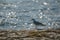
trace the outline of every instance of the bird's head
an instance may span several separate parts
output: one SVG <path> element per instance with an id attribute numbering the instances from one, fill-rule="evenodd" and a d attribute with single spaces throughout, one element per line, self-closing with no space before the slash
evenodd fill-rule
<path id="1" fill-rule="evenodd" d="M 31 19 L 34 20 L 36 19 Z"/>

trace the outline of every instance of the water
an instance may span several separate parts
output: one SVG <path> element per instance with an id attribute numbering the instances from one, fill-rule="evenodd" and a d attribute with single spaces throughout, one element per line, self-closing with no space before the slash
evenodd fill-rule
<path id="1" fill-rule="evenodd" d="M 35 29 L 36 26 L 38 30 L 39 29 L 48 29 L 52 28 L 55 29 L 60 28 L 59 25 L 60 27 L 60 5 L 59 7 L 60 3 L 60 2 L 56 0 L 0 0 L 0 29 L 4 29 L 8 30 L 6 29 L 20 30 L 30 30 Z M 38 26 L 34 25 L 32 20 L 30 19 L 35 19 L 37 21 L 42 23 L 46 25 L 47 26 Z"/>

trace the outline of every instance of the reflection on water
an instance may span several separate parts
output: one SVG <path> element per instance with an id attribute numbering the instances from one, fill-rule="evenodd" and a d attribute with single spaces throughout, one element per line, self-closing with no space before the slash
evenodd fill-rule
<path id="1" fill-rule="evenodd" d="M 32 29 L 30 30 L 35 29 L 36 26 L 37 28 L 38 29 L 44 29 L 53 28 L 54 29 L 59 28 L 60 24 L 60 5 L 59 7 L 60 3 L 60 2 L 56 0 L 0 0 L 0 29 L 10 29 L 21 30 L 26 29 L 24 30 L 28 30 Z M 37 21 L 42 23 L 46 25 L 47 26 L 38 26 L 34 25 L 32 20 L 30 19 L 34 19 L 33 18 Z"/>

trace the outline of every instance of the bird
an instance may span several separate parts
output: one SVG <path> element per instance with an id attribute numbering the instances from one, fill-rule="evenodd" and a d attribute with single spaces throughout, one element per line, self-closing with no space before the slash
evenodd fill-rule
<path id="1" fill-rule="evenodd" d="M 43 26 L 47 26 L 46 25 L 42 23 L 35 20 L 36 19 L 31 19 L 33 20 L 33 25 L 34 23 L 37 27 L 37 25 Z"/>

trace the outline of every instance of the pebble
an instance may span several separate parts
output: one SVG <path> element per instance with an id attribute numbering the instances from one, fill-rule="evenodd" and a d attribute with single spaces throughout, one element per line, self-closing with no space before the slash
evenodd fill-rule
<path id="1" fill-rule="evenodd" d="M 9 31 L 0 31 L 0 40 L 60 40 L 60 33 L 52 31 L 12 31 L 12 29 L 9 33 Z M 57 30 L 56 29 L 56 31 L 57 31 Z M 34 35 L 33 36 L 33 34 L 34 34 Z M 36 35 L 35 36 L 35 34 L 36 34 Z"/>

